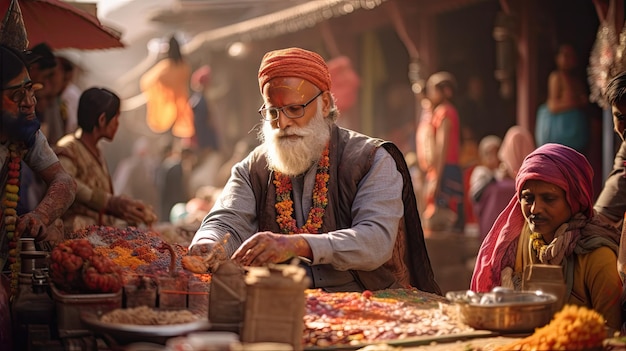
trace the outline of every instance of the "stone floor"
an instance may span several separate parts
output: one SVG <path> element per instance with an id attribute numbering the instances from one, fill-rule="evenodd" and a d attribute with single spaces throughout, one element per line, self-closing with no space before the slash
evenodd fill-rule
<path id="1" fill-rule="evenodd" d="M 469 289 L 472 274 L 475 260 L 477 254 L 481 243 L 478 237 L 469 234 L 457 233 L 442 233 L 432 233 L 426 237 L 426 244 L 430 259 L 436 279 L 444 295 L 449 291 Z"/>

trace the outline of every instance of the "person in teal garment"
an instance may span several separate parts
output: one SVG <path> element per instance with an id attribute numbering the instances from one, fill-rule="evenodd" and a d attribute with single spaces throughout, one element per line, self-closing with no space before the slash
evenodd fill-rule
<path id="1" fill-rule="evenodd" d="M 584 109 L 588 102 L 587 93 L 582 81 L 575 74 L 578 64 L 576 53 L 573 47 L 568 44 L 564 44 L 559 47 L 555 60 L 557 69 L 550 73 L 548 80 L 548 94 L 546 102 L 538 108 L 535 132 L 536 145 L 540 146 L 547 143 L 556 143 L 572 147 L 583 154 L 586 150 L 589 138 L 589 132 L 588 119 Z"/>

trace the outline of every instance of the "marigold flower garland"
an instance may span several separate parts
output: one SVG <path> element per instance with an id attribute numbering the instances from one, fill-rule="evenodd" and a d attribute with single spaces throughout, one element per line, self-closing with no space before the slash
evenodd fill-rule
<path id="1" fill-rule="evenodd" d="M 17 244 L 19 238 L 16 232 L 17 218 L 17 213 L 16 209 L 18 204 L 19 198 L 20 173 L 22 156 L 25 150 L 20 150 L 15 143 L 10 143 L 9 148 L 8 178 L 5 187 L 3 203 L 4 210 L 3 217 L 9 248 L 9 255 L 8 260 L 10 264 L 11 272 L 11 295 L 15 296 L 17 289 L 21 263 L 19 259 L 19 248 Z"/>
<path id="2" fill-rule="evenodd" d="M 317 172 L 315 178 L 315 183 L 313 191 L 312 206 L 309 212 L 306 223 L 299 229 L 296 225 L 296 221 L 293 217 L 293 200 L 291 199 L 292 185 L 290 178 L 279 172 L 274 172 L 275 178 L 273 182 L 276 188 L 276 202 L 275 206 L 277 213 L 276 220 L 283 234 L 290 234 L 309 233 L 318 234 L 323 222 L 323 218 L 328 201 L 327 195 L 328 191 L 327 187 L 329 178 L 329 148 L 327 144 L 318 163 Z"/>

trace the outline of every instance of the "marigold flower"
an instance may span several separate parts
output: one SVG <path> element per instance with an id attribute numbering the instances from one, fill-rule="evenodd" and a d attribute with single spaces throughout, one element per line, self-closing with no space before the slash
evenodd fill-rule
<path id="1" fill-rule="evenodd" d="M 276 201 L 275 208 L 277 212 L 276 221 L 280 228 L 282 233 L 287 234 L 312 233 L 318 234 L 323 222 L 323 218 L 328 201 L 327 194 L 328 190 L 327 185 L 330 178 L 328 173 L 330 161 L 329 158 L 329 146 L 327 145 L 318 163 L 313 192 L 313 205 L 309 212 L 306 223 L 300 228 L 296 227 L 296 222 L 293 216 L 293 202 L 291 198 L 292 185 L 289 177 L 285 176 L 279 172 L 274 172 L 274 179 L 273 183 L 276 189 Z"/>

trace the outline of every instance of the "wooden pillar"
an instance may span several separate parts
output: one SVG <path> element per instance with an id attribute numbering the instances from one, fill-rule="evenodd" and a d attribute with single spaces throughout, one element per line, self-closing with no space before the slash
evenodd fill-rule
<path id="1" fill-rule="evenodd" d="M 538 98 L 536 93 L 538 84 L 537 53 L 537 38 L 534 29 L 536 25 L 535 21 L 537 4 L 537 0 L 521 0 L 518 2 L 519 8 L 518 54 L 517 75 L 517 96 L 516 123 L 534 133 L 535 123 L 535 118 Z"/>
<path id="2" fill-rule="evenodd" d="M 434 73 L 433 63 L 437 61 L 435 44 L 436 40 L 435 35 L 436 35 L 436 31 L 434 27 L 436 23 L 433 18 L 435 14 L 425 11 L 419 11 L 417 22 L 419 27 L 417 33 L 417 45 L 420 56 L 421 66 L 421 72 L 426 80 L 430 74 Z"/>

